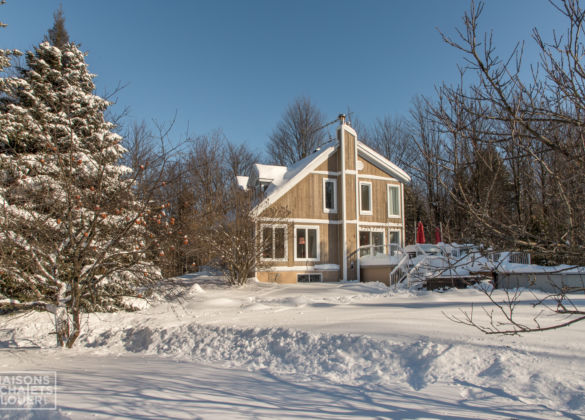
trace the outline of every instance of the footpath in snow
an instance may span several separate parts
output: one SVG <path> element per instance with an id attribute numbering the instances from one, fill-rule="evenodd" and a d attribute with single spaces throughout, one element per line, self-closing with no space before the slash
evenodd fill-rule
<path id="1" fill-rule="evenodd" d="M 144 308 L 138 312 L 90 315 L 84 321 L 84 333 L 74 350 L 53 349 L 52 320 L 48 314 L 31 312 L 3 318 L 0 334 L 0 370 L 57 370 L 58 380 L 58 411 L 20 412 L 21 418 L 86 418 L 90 413 L 101 418 L 358 418 L 585 418 L 585 324 L 559 330 L 523 336 L 486 336 L 474 329 L 456 324 L 445 317 L 473 304 L 486 304 L 486 297 L 477 289 L 451 290 L 443 293 L 394 291 L 378 283 L 284 285 L 253 283 L 237 288 L 228 288 L 217 277 L 200 274 L 177 279 L 165 297 L 150 303 L 136 302 Z M 525 309 L 529 311 L 532 294 L 526 293 Z M 7 419 L 15 413 L 0 412 Z"/>

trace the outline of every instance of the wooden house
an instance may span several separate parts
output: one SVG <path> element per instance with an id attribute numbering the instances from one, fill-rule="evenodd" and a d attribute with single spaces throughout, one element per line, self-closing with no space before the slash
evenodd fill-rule
<path id="1" fill-rule="evenodd" d="M 369 281 L 374 280 L 387 281 L 392 265 L 390 256 L 394 247 L 403 247 L 405 234 L 404 215 L 404 184 L 411 180 L 407 173 L 375 151 L 358 140 L 356 131 L 345 122 L 345 117 L 341 115 L 336 140 L 322 146 L 311 155 L 289 167 L 256 164 L 249 179 L 239 177 L 238 182 L 262 194 L 260 202 L 253 211 L 265 248 L 261 256 L 263 268 L 258 269 L 256 276 L 260 281 L 289 283 L 300 282 L 353 280 Z M 275 218 L 271 211 L 276 207 L 286 210 L 286 218 Z"/>

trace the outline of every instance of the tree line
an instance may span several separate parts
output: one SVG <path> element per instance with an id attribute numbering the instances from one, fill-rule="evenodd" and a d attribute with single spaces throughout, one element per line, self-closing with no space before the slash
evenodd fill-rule
<path id="1" fill-rule="evenodd" d="M 145 297 L 161 280 L 206 266 L 222 267 L 233 285 L 243 283 L 256 264 L 262 248 L 249 213 L 255 198 L 237 187 L 234 176 L 249 174 L 254 162 L 288 165 L 306 156 L 329 139 L 324 115 L 309 98 L 299 97 L 290 104 L 270 136 L 266 157 L 231 142 L 220 132 L 182 138 L 180 149 L 169 147 L 170 125 L 150 127 L 143 122 L 124 127 L 121 117 L 109 114 L 110 102 L 98 96 L 82 52 L 65 31 L 63 11 L 59 10 L 44 42 L 24 54 L 25 65 L 15 65 L 19 51 L 0 50 L 0 292 L 0 311 L 40 308 L 55 313 L 58 344 L 72 346 L 80 333 L 81 313 L 128 308 L 128 297 Z M 414 226 L 419 219 L 431 231 L 440 226 L 444 241 L 480 243 L 495 249 L 531 251 L 536 262 L 584 264 L 585 225 L 584 148 L 585 71 L 581 66 L 584 12 L 577 1 L 563 0 L 552 4 L 567 20 L 566 33 L 547 42 L 536 29 L 532 36 L 541 53 L 529 80 L 521 77 L 521 47 L 506 59 L 500 59 L 490 38 L 482 36 L 478 28 L 483 5 L 473 4 L 456 39 L 443 35 L 445 42 L 467 55 L 459 86 L 439 85 L 436 98 L 416 97 L 407 116 L 384 116 L 368 126 L 351 117 L 360 139 L 412 174 L 413 182 L 406 187 L 406 216 L 407 242 L 414 237 Z"/>
<path id="2" fill-rule="evenodd" d="M 408 115 L 384 116 L 368 126 L 353 116 L 353 124 L 363 141 L 409 172 L 414 181 L 406 187 L 406 218 L 407 242 L 414 242 L 416 222 L 422 221 L 430 238 L 436 228 L 441 228 L 443 241 L 483 244 L 486 248 L 529 251 L 535 262 L 546 264 L 585 264 L 585 186 L 583 182 L 585 165 L 585 71 L 582 60 L 585 47 L 583 40 L 583 21 L 585 13 L 578 1 L 563 0 L 550 3 L 552 9 L 565 17 L 566 28 L 548 40 L 535 28 L 531 38 L 539 50 L 538 61 L 523 65 L 523 46 L 519 43 L 509 57 L 500 58 L 490 35 L 480 32 L 480 18 L 484 5 L 472 3 L 464 18 L 464 24 L 453 37 L 441 33 L 446 44 L 465 54 L 459 83 L 455 85 L 439 84 L 433 97 L 414 97 Z M 299 98 L 291 105 L 270 138 L 268 152 L 272 161 L 283 164 L 305 156 L 304 150 L 312 150 L 317 142 L 302 132 L 325 125 L 322 115 L 306 98 Z M 305 138 L 303 147 L 296 146 L 298 140 L 287 144 L 297 147 L 293 153 L 280 147 L 289 138 Z M 297 128 L 299 122 L 310 120 L 312 124 Z M 303 117 L 310 111 L 312 118 Z"/>

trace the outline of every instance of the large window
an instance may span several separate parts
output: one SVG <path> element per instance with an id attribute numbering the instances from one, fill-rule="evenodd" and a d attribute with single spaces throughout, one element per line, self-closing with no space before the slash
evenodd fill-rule
<path id="1" fill-rule="evenodd" d="M 295 228 L 295 260 L 319 260 L 319 228 L 317 227 L 299 226 Z"/>
<path id="2" fill-rule="evenodd" d="M 337 181 L 334 179 L 329 179 L 325 178 L 327 179 L 323 179 L 323 211 L 326 213 L 337 213 Z"/>
<path id="3" fill-rule="evenodd" d="M 400 212 L 400 187 L 397 185 L 388 185 L 388 217 L 399 217 L 401 213 Z"/>
<path id="4" fill-rule="evenodd" d="M 371 231 L 359 231 L 359 238 L 360 256 L 373 255 L 384 253 L 384 231 Z"/>
<path id="5" fill-rule="evenodd" d="M 359 182 L 360 196 L 360 214 L 371 215 L 372 213 L 372 184 L 369 182 Z"/>
<path id="6" fill-rule="evenodd" d="M 396 251 L 401 247 L 401 232 L 398 230 L 390 230 L 389 233 L 390 255 L 395 255 Z"/>
<path id="7" fill-rule="evenodd" d="M 286 225 L 264 225 L 261 230 L 262 252 L 262 259 L 267 260 L 286 260 L 287 256 L 287 230 Z"/>

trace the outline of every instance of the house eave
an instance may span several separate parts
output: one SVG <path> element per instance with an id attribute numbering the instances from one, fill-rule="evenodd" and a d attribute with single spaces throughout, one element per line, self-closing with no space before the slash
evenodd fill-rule
<path id="1" fill-rule="evenodd" d="M 294 187 L 296 185 L 318 166 L 334 154 L 338 147 L 337 145 L 332 145 L 325 149 L 302 169 L 284 184 L 277 188 L 278 189 L 268 196 L 263 199 L 251 212 L 252 216 L 257 217 L 266 209 Z"/>
<path id="2" fill-rule="evenodd" d="M 389 173 L 398 180 L 403 183 L 411 183 L 411 178 L 406 172 L 390 161 L 372 149 L 361 142 L 358 142 L 358 155 L 362 157 L 377 167 L 385 172 Z"/>

